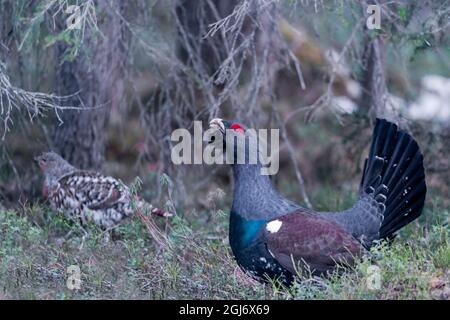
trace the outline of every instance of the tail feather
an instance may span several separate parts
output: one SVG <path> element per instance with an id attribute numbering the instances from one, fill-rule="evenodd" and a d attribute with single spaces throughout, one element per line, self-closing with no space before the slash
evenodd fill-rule
<path id="1" fill-rule="evenodd" d="M 379 233 L 379 238 L 387 238 L 407 224 L 420 216 L 423 208 L 426 194 L 426 187 L 423 163 L 423 157 L 417 143 L 409 134 L 398 130 L 397 126 L 385 120 L 378 119 L 374 130 L 372 143 L 368 158 L 365 163 L 363 175 L 361 182 L 361 192 L 372 196 L 379 205 L 383 214 L 383 218 Z"/>
<path id="2" fill-rule="evenodd" d="M 384 221 L 380 229 L 380 234 L 387 236 L 391 234 L 400 229 L 407 224 L 420 216 L 424 203 L 426 191 L 426 186 L 424 181 L 421 181 L 414 193 L 411 193 L 408 197 L 403 199 L 399 204 Z"/>
<path id="3" fill-rule="evenodd" d="M 416 219 L 420 216 L 423 208 L 425 198 L 425 194 L 409 205 L 409 209 L 405 210 L 406 213 L 400 214 L 392 221 L 388 224 L 384 224 L 380 230 L 380 234 L 382 235 L 382 238 L 386 238 L 390 236 L 403 227 Z"/>
<path id="4" fill-rule="evenodd" d="M 392 154 L 391 160 L 386 171 L 385 180 L 387 184 L 392 184 L 393 180 L 392 182 L 393 177 L 395 177 L 399 167 L 399 163 L 402 163 L 402 158 L 405 153 L 406 148 L 407 150 L 408 141 L 405 137 L 406 134 L 402 132 L 399 132 L 397 141 L 395 143 L 395 148 Z"/>

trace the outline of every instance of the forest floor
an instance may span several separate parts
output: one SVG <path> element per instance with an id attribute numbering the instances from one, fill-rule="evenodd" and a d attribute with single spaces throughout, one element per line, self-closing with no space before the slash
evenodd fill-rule
<path id="1" fill-rule="evenodd" d="M 243 299 L 450 299 L 450 242 L 449 209 L 445 207 L 439 197 L 428 195 L 425 213 L 419 222 L 414 222 L 403 230 L 390 246 L 383 242 L 374 248 L 370 257 L 365 257 L 351 270 L 340 276 L 332 276 L 327 279 L 315 279 L 304 275 L 303 280 L 289 290 L 274 288 L 272 296 L 267 296 L 264 286 L 250 279 L 239 270 L 232 256 L 228 243 L 228 219 L 225 202 L 208 211 L 179 213 L 176 217 L 158 222 L 159 226 L 167 232 L 170 245 L 163 248 L 154 242 L 147 231 L 145 224 L 137 217 L 118 227 L 121 235 L 119 240 L 105 242 L 103 233 L 94 227 L 88 227 L 89 236 L 83 240 L 81 228 L 42 205 L 25 205 L 22 209 L 15 211 L 0 210 L 0 299 Z M 77 285 L 68 266 L 77 266 L 81 273 L 80 290 L 70 290 L 71 285 Z M 354 195 L 335 194 L 336 199 L 352 199 Z M 316 196 L 313 200 L 317 203 L 334 203 Z M 64 239 L 70 230 L 71 235 Z"/>

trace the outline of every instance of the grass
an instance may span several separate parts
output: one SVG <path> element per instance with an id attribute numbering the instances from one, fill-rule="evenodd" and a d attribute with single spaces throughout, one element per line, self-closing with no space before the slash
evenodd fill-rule
<path id="1" fill-rule="evenodd" d="M 275 289 L 270 297 L 266 295 L 264 286 L 249 279 L 238 268 L 231 254 L 228 244 L 228 218 L 226 213 L 218 208 L 227 208 L 219 199 L 209 211 L 187 212 L 168 221 L 159 221 L 159 226 L 169 234 L 170 248 L 163 249 L 155 244 L 147 233 L 145 225 L 137 218 L 120 226 L 121 240 L 105 242 L 102 232 L 91 225 L 88 230 L 90 235 L 83 243 L 81 230 L 63 217 L 40 205 L 25 207 L 17 211 L 0 211 L 0 298 L 11 299 L 212 299 L 406 299 L 450 299 L 450 228 L 448 224 L 449 211 L 443 207 L 438 199 L 434 199 L 426 209 L 424 218 L 410 225 L 403 230 L 392 245 L 381 243 L 372 250 L 371 257 L 365 257 L 350 271 L 342 275 L 319 280 L 307 277 L 290 290 Z M 81 289 L 69 290 L 67 286 L 68 277 L 67 268 L 72 265 L 78 265 L 81 271 Z M 371 285 L 373 278 L 373 268 L 379 268 L 379 287 Z M 326 208 L 326 202 L 318 195 L 315 202 Z M 335 198 L 352 199 L 352 195 L 335 194 Z M 69 231 L 73 231 L 66 241 L 62 239 Z M 334 206 L 341 203 L 337 200 L 329 202 Z M 330 197 L 328 190 L 325 196 Z"/>

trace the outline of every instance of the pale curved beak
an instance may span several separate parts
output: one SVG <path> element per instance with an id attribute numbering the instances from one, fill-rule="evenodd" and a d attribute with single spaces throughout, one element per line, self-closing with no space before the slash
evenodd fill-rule
<path id="1" fill-rule="evenodd" d="M 218 130 L 224 134 L 225 134 L 225 126 L 223 122 L 223 119 L 219 118 L 215 118 L 211 120 L 209 124 L 210 126 L 210 128 Z"/>

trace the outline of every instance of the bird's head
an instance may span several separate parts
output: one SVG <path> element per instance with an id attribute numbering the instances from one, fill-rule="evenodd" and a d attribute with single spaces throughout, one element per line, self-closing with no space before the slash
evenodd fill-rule
<path id="1" fill-rule="evenodd" d="M 57 153 L 50 151 L 52 152 L 45 152 L 34 158 L 34 159 L 38 164 L 42 171 L 46 176 L 52 177 L 57 179 L 75 169 L 75 168 L 71 165 L 59 155 Z"/>
<path id="2" fill-rule="evenodd" d="M 261 131 L 257 134 L 255 129 L 247 129 L 241 123 L 227 121 L 219 118 L 215 118 L 210 121 L 210 129 L 214 129 L 222 139 L 223 147 L 223 152 L 226 154 L 227 164 L 250 165 L 254 168 L 259 168 L 258 172 L 260 172 L 264 175 L 272 175 L 278 173 L 279 163 L 278 155 L 279 145 L 279 139 L 278 130 L 271 130 L 270 136 L 271 144 L 271 156 L 268 155 L 267 133 L 261 136 Z M 212 138 L 210 143 L 215 143 L 216 134 Z"/>
<path id="3" fill-rule="evenodd" d="M 218 131 L 222 139 L 223 146 L 223 150 L 227 157 L 234 156 L 233 162 L 235 165 L 238 160 L 240 155 L 239 154 L 241 151 L 241 156 L 245 156 L 245 159 L 248 159 L 249 149 L 249 136 L 244 126 L 236 122 L 232 122 L 218 118 L 210 120 L 210 128 Z M 214 135 L 209 143 L 214 143 L 217 141 L 214 140 L 215 136 Z M 234 150 L 231 156 L 230 154 L 230 150 Z"/>
<path id="4" fill-rule="evenodd" d="M 233 130 L 240 133 L 244 134 L 245 133 L 245 129 L 244 128 L 241 124 L 234 122 L 232 122 L 218 118 L 215 118 L 210 121 L 210 128 L 219 130 L 225 137 L 227 130 Z"/>

